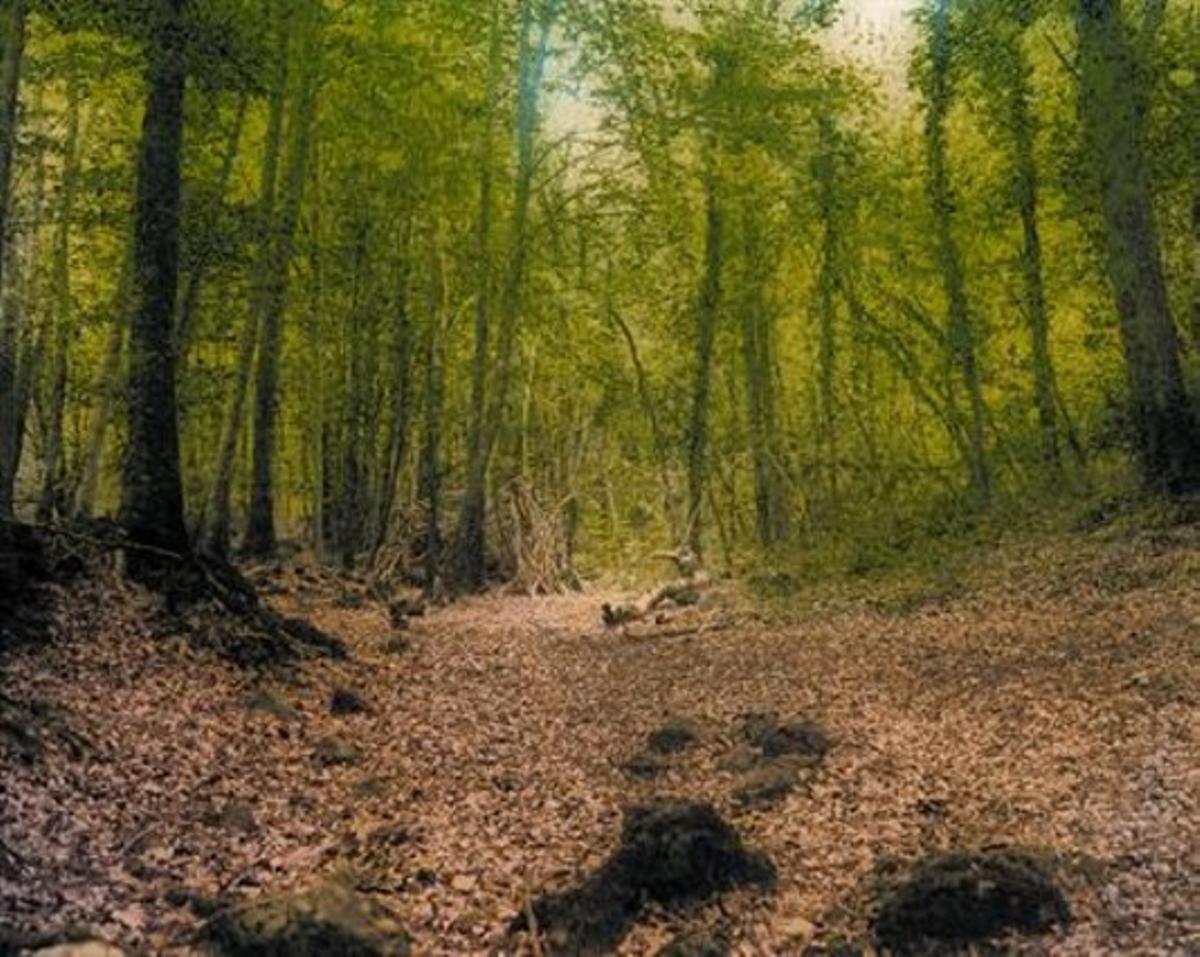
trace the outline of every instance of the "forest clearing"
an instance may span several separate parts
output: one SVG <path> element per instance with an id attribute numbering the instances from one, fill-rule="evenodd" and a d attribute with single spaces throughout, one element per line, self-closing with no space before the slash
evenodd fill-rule
<path id="1" fill-rule="evenodd" d="M 139 591 L 123 590 L 111 576 L 65 589 L 53 644 L 20 650 L 10 660 L 0 695 L 25 690 L 72 729 L 67 740 L 46 729 L 36 759 L 11 766 L 0 824 L 0 910 L 33 938 L 57 939 L 71 926 L 152 953 L 196 953 L 215 907 L 310 885 L 324 874 L 385 902 L 411 936 L 413 954 L 562 953 L 709 954 L 800 954 L 869 954 L 879 882 L 906 863 L 940 851 L 1022 847 L 1046 857 L 1070 907 L 1071 924 L 996 953 L 1188 954 L 1200 944 L 1200 802 L 1196 696 L 1200 683 L 1200 599 L 1193 588 L 1200 538 L 1193 526 L 1113 533 L 1055 539 L 985 557 L 959 591 L 876 583 L 871 600 L 826 598 L 827 608 L 789 611 L 720 583 L 699 607 L 668 612 L 679 633 L 638 638 L 599 624 L 600 594 L 480 597 L 432 610 L 398 631 L 358 582 L 296 566 L 259 570 L 282 606 L 299 607 L 348 645 L 346 661 L 309 660 L 276 672 L 240 672 L 179 636 Z M 576 885 L 609 856 L 620 834 L 622 809 L 664 797 L 711 803 L 777 870 L 774 886 L 739 890 L 680 909 L 647 907 L 608 946 L 535 949 L 509 926 L 535 894 Z M 749 757 L 739 729 L 753 714 L 815 722 L 829 738 L 819 763 L 774 771 Z M 715 949 L 665 949 L 680 937 Z M 700 630 L 715 614 L 725 625 Z"/>
<path id="2" fill-rule="evenodd" d="M 878 957 L 952 954 L 1200 955 L 1200 596 L 1200 0 L 0 0 L 0 957 L 578 955 Z"/>

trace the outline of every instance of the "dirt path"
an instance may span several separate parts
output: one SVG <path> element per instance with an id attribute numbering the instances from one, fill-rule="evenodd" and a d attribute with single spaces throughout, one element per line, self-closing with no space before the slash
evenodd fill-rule
<path id="1" fill-rule="evenodd" d="M 83 923 L 106 937 L 161 953 L 185 953 L 207 898 L 305 884 L 318 871 L 341 871 L 402 913 L 422 954 L 512 953 L 506 926 L 531 892 L 567 884 L 598 865 L 616 842 L 623 806 L 666 794 L 710 801 L 776 863 L 781 879 L 775 894 L 743 891 L 687 915 L 650 914 L 625 940 L 621 953 L 651 954 L 683 926 L 721 927 L 741 954 L 799 953 L 811 938 L 864 934 L 869 880 L 881 863 L 938 848 L 1023 844 L 1057 853 L 1076 922 L 1069 933 L 1034 945 L 1061 954 L 1185 954 L 1200 951 L 1200 762 L 1196 698 L 1200 675 L 1200 600 L 1183 574 L 1157 581 L 1107 589 L 1086 578 L 1033 580 L 897 615 L 861 608 L 778 621 L 739 606 L 733 626 L 695 636 L 635 641 L 597 631 L 598 595 L 561 599 L 480 598 L 414 621 L 407 653 L 385 652 L 392 631 L 382 608 L 309 607 L 314 620 L 351 644 L 352 661 L 308 663 L 291 679 L 261 687 L 175 637 L 153 635 L 155 616 L 133 596 L 93 583 L 67 603 L 60 638 L 47 648 L 15 654 L 0 687 L 54 703 L 91 744 L 79 761 L 52 743 L 43 761 L 6 766 L 0 786 L 0 840 L 13 854 L 0 860 L 0 921 L 31 928 Z M 732 797 L 745 773 L 728 769 L 739 715 L 766 711 L 818 720 L 835 742 L 813 781 L 770 806 L 745 810 Z M 701 741 L 649 780 L 629 775 L 623 767 L 669 715 L 698 721 Z M 369 713 L 334 716 L 328 702 L 337 686 L 361 693 Z M 313 759 L 331 736 L 361 752 L 344 765 Z M 1174 554 L 1171 568 L 1186 568 L 1191 552 Z"/>

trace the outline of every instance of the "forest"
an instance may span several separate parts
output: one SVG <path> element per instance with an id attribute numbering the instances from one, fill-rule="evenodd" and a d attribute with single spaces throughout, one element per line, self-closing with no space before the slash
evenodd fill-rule
<path id="1" fill-rule="evenodd" d="M 944 953 L 1185 954 L 1198 945 L 1195 768 L 1200 606 L 1189 585 L 1200 565 L 1200 4 L 1193 0 L 0 0 L 0 955 L 239 954 L 903 954 Z"/>

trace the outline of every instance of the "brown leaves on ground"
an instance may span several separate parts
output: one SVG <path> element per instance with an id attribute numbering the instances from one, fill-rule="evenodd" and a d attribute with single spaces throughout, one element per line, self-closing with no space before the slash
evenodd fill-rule
<path id="1" fill-rule="evenodd" d="M 1187 578 L 1200 553 L 1186 541 L 1157 552 L 1156 574 L 1107 588 L 1116 566 L 1108 551 L 1075 568 L 1066 547 L 1038 559 L 1055 565 L 1041 574 L 1005 574 L 1006 585 L 897 613 L 858 605 L 770 624 L 743 607 L 723 629 L 641 640 L 601 633 L 594 624 L 602 596 L 476 599 L 413 621 L 404 653 L 395 653 L 386 606 L 372 600 L 337 604 L 283 588 L 276 598 L 283 612 L 308 614 L 352 649 L 348 661 L 305 661 L 290 674 L 263 679 L 237 671 L 163 630 L 141 593 L 83 581 L 63 591 L 52 640 L 10 655 L 0 685 L 10 698 L 41 702 L 88 747 L 74 750 L 47 733 L 39 760 L 18 762 L 0 741 L 0 925 L 39 931 L 82 925 L 104 938 L 161 953 L 188 953 L 197 927 L 219 902 L 309 885 L 322 874 L 347 879 L 402 918 L 420 954 L 529 953 L 528 940 L 508 936 L 509 923 L 541 891 L 566 889 L 600 867 L 618 843 L 624 808 L 668 795 L 711 804 L 776 865 L 777 887 L 732 891 L 719 903 L 674 913 L 651 907 L 621 943 L 621 954 L 649 954 L 676 938 L 707 929 L 741 954 L 790 953 L 838 936 L 865 942 L 876 876 L 928 852 L 1006 846 L 1037 848 L 1053 859 L 1075 918 L 1071 929 L 1028 946 L 1062 954 L 1185 953 L 1200 946 L 1200 820 L 1196 690 L 1200 685 L 1200 600 Z M 818 722 L 834 740 L 822 763 L 771 804 L 736 800 L 748 772 L 738 764 L 739 722 L 754 712 Z M 668 719 L 687 720 L 700 730 L 689 747 L 662 756 L 657 774 L 637 777 L 623 770 Z M 336 689 L 354 689 L 371 705 L 366 712 L 331 713 Z"/>

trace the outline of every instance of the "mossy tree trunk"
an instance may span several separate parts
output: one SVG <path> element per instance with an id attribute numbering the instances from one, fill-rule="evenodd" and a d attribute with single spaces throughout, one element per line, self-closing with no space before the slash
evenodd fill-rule
<path id="1" fill-rule="evenodd" d="M 952 96 L 950 81 L 951 51 L 948 18 L 948 0 L 933 0 L 929 37 L 930 68 L 924 133 L 926 158 L 927 188 L 933 211 L 936 254 L 948 311 L 948 344 L 951 358 L 957 366 L 968 397 L 967 446 L 967 466 L 972 498 L 978 506 L 986 503 L 990 494 L 990 476 L 986 457 L 985 436 L 986 413 L 977 351 L 976 332 L 967 295 L 962 255 L 954 234 L 955 197 L 947 157 L 946 124 Z"/>
<path id="2" fill-rule="evenodd" d="M 162 0 L 153 7 L 152 40 L 147 46 L 147 95 L 138 160 L 134 270 L 135 303 L 130 342 L 129 437 L 123 471 L 121 522 L 132 541 L 185 554 L 188 548 L 181 479 L 175 386 L 175 353 L 172 339 L 178 281 L 181 180 L 185 87 L 183 0 Z"/>
<path id="3" fill-rule="evenodd" d="M 1145 153 L 1143 124 L 1147 92 L 1143 88 L 1143 70 L 1127 33 L 1119 0 L 1078 0 L 1076 15 L 1080 61 L 1079 108 L 1087 154 L 1093 162 L 1101 198 L 1107 271 L 1114 298 L 1130 385 L 1134 435 L 1145 485 L 1166 493 L 1181 493 L 1200 487 L 1200 449 L 1195 418 L 1183 381 L 1177 333 L 1171 314 L 1152 199 L 1151 176 Z"/>

